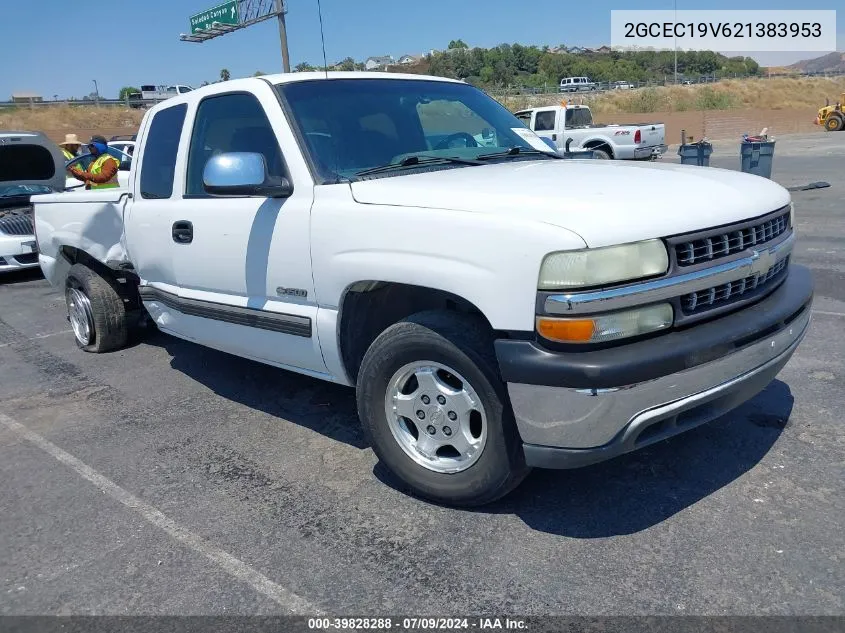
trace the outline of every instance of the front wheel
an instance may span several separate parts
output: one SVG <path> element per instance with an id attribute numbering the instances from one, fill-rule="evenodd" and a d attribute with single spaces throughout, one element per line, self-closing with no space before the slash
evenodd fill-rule
<path id="1" fill-rule="evenodd" d="M 507 398 L 505 387 L 498 374 L 491 333 L 483 322 L 469 316 L 443 312 L 428 312 L 414 315 L 392 326 L 379 335 L 367 351 L 359 373 L 357 391 L 359 416 L 375 452 L 384 465 L 414 493 L 437 502 L 453 505 L 474 506 L 491 502 L 505 495 L 518 485 L 528 472 L 521 449 L 521 443 Z"/>

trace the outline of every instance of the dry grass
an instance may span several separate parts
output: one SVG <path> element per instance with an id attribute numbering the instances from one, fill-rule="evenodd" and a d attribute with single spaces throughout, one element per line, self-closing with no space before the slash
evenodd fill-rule
<path id="1" fill-rule="evenodd" d="M 824 105 L 826 97 L 834 103 L 845 90 L 845 78 L 832 79 L 816 78 L 782 78 L 751 80 L 731 80 L 709 85 L 677 86 L 611 92 L 582 99 L 598 114 L 701 111 L 706 110 L 757 109 L 769 110 L 806 108 L 814 111 Z M 60 106 L 23 107 L 0 110 L 0 130 L 42 130 L 55 137 L 68 132 L 103 130 L 134 132 L 140 123 L 144 111 L 116 107 Z M 540 95 L 536 96 L 505 97 L 500 100 L 511 110 L 559 103 L 562 98 L 572 99 L 571 95 Z"/>
<path id="2" fill-rule="evenodd" d="M 39 106 L 32 108 L 26 106 L 0 110 L 0 130 L 74 131 L 80 129 L 113 128 L 138 128 L 144 111 L 119 107 L 71 106 L 59 105 L 57 106 Z"/>
<path id="3" fill-rule="evenodd" d="M 826 97 L 834 102 L 845 89 L 845 78 L 832 79 L 816 78 L 773 78 L 752 80 L 730 80 L 708 85 L 676 86 L 610 92 L 591 97 L 584 97 L 582 101 L 598 114 L 665 112 L 680 112 L 696 110 L 762 109 L 784 109 L 809 108 L 814 110 L 824 105 Z M 529 107 L 556 104 L 563 98 L 571 99 L 571 96 L 557 95 L 507 97 L 500 100 L 512 110 Z M 583 97 L 579 96 L 575 98 L 580 102 Z"/>

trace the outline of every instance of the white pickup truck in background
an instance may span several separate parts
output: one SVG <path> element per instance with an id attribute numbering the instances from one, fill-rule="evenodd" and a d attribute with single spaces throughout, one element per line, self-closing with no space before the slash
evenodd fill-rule
<path id="1" fill-rule="evenodd" d="M 135 320 L 147 316 L 165 333 L 256 361 L 356 388 L 359 416 L 377 457 L 414 493 L 447 504 L 477 505 L 493 501 L 517 486 L 532 466 L 572 469 L 649 445 L 721 416 L 763 389 L 788 361 L 809 327 L 813 289 L 810 271 L 789 261 L 795 238 L 789 191 L 767 179 L 731 171 L 662 164 L 564 160 L 500 104 L 471 85 L 447 79 L 385 73 L 296 73 L 228 81 L 176 96 L 148 110 L 142 122 L 127 188 L 44 195 L 33 199 L 40 265 L 47 279 L 64 295 L 77 346 L 89 352 L 106 352 L 123 347 Z"/>
<path id="2" fill-rule="evenodd" d="M 660 157 L 667 149 L 665 142 L 665 126 L 661 123 L 631 124 L 620 125 L 614 124 L 600 125 L 594 124 L 589 106 L 565 103 L 561 105 L 533 108 L 516 112 L 515 116 L 539 136 L 551 140 L 559 150 L 565 150 L 567 141 L 571 140 L 570 150 L 587 149 L 594 151 L 594 157 L 599 159 L 646 160 Z"/>

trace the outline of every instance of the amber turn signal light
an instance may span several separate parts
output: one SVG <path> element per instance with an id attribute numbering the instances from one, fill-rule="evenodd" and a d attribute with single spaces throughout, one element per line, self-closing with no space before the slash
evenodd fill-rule
<path id="1" fill-rule="evenodd" d="M 565 342 L 588 342 L 592 339 L 595 328 L 595 322 L 591 319 L 562 319 L 542 318 L 537 318 L 537 330 L 540 335 L 550 340 Z"/>

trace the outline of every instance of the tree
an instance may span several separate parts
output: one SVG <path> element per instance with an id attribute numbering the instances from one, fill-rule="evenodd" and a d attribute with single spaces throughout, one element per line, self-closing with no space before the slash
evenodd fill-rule
<path id="1" fill-rule="evenodd" d="M 125 101 L 128 97 L 129 94 L 136 93 L 141 93 L 140 89 L 135 87 L 129 86 L 125 86 L 120 89 L 118 98 L 122 101 Z"/>
<path id="2" fill-rule="evenodd" d="M 354 59 L 350 57 L 347 57 L 341 61 L 338 66 L 338 70 L 343 71 L 355 71 L 355 63 Z"/>
<path id="3" fill-rule="evenodd" d="M 253 77 L 258 77 L 267 74 L 262 71 L 258 70 L 254 72 Z"/>
<path id="4" fill-rule="evenodd" d="M 450 49 L 469 49 L 468 45 L 461 39 L 457 39 L 459 40 L 454 40 L 450 41 L 447 48 Z"/>
<path id="5" fill-rule="evenodd" d="M 223 81 L 228 81 L 230 78 L 230 71 L 225 68 L 220 70 L 220 80 Z"/>
<path id="6" fill-rule="evenodd" d="M 294 67 L 294 72 L 303 72 L 314 71 L 318 69 L 307 62 L 301 62 Z"/>

